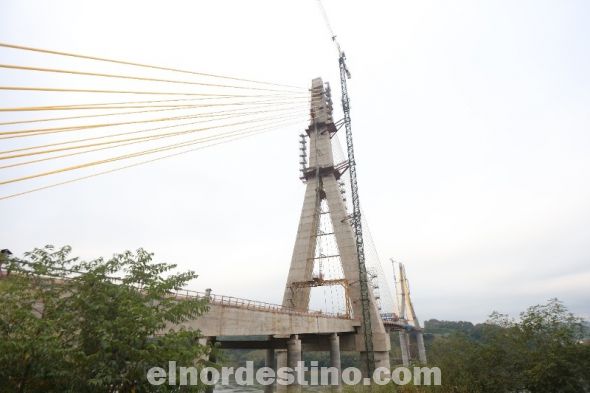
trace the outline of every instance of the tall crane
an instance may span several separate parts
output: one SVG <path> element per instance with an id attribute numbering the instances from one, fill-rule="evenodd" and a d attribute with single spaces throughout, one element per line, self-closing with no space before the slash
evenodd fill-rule
<path id="1" fill-rule="evenodd" d="M 362 315 L 361 322 L 361 327 L 363 331 L 365 348 L 367 355 L 367 369 L 370 376 L 375 369 L 375 359 L 373 349 L 373 343 L 370 308 L 370 299 L 368 278 L 365 260 L 365 256 L 362 229 L 362 224 L 355 159 L 351 124 L 350 109 L 350 101 L 347 88 L 347 80 L 352 77 L 346 63 L 346 55 L 342 50 L 331 27 L 324 7 L 320 0 L 318 0 L 319 6 L 334 43 L 338 52 L 341 88 L 341 100 L 344 118 L 344 122 L 346 133 L 346 140 L 348 160 L 348 168 L 350 176 L 352 204 L 351 222 L 354 232 L 356 240 L 356 248 L 358 260 L 359 279 Z"/>

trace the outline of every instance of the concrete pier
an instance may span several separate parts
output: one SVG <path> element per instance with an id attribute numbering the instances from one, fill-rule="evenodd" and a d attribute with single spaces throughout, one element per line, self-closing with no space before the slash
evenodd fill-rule
<path id="1" fill-rule="evenodd" d="M 334 392 L 342 392 L 341 377 L 341 366 L 340 343 L 340 339 L 337 333 L 333 333 L 330 337 L 330 366 L 337 369 L 337 378 L 336 385 L 332 386 Z M 335 381 L 330 381 L 331 385 Z"/>
<path id="2" fill-rule="evenodd" d="M 287 367 L 287 360 L 288 354 L 287 350 L 281 349 L 277 350 L 276 350 L 275 354 L 276 358 L 276 364 L 277 370 L 281 368 Z M 277 383 L 276 386 L 276 392 L 279 393 L 286 393 L 287 391 L 287 387 L 288 386 Z"/>
<path id="3" fill-rule="evenodd" d="M 301 393 L 301 387 L 299 383 L 299 378 L 304 377 L 299 375 L 297 371 L 296 371 L 300 361 L 302 360 L 302 350 L 301 341 L 298 335 L 292 335 L 287 344 L 287 366 L 292 369 L 295 380 L 293 384 L 287 386 L 287 393 Z"/>
<path id="4" fill-rule="evenodd" d="M 408 334 L 404 331 L 400 331 L 399 333 L 400 345 L 402 360 L 402 365 L 405 366 L 409 366 L 410 355 L 409 350 L 409 339 Z"/>
<path id="5" fill-rule="evenodd" d="M 427 358 L 425 348 L 423 335 L 422 331 L 418 331 L 416 335 L 418 351 L 418 355 L 420 363 L 425 364 L 427 363 Z"/>
<path id="6" fill-rule="evenodd" d="M 268 348 L 267 350 L 266 348 L 266 353 L 265 366 L 270 368 L 274 370 L 276 374 L 277 369 L 275 365 L 275 352 L 274 348 Z M 273 393 L 274 391 L 275 383 L 272 383 L 274 384 L 266 385 L 264 389 L 264 393 Z"/>

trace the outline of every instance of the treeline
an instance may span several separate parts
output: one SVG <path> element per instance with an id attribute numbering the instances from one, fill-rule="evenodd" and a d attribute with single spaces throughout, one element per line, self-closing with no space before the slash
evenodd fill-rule
<path id="1" fill-rule="evenodd" d="M 448 334 L 457 332 L 461 332 L 469 334 L 473 332 L 477 328 L 481 327 L 481 324 L 474 325 L 473 323 L 466 321 L 449 321 L 443 320 L 431 319 L 424 322 L 424 329 L 426 333 L 435 334 Z"/>
<path id="2" fill-rule="evenodd" d="M 443 392 L 471 393 L 478 392 L 492 393 L 517 392 L 546 393 L 577 393 L 590 392 L 590 346 L 583 341 L 587 333 L 587 325 L 579 318 L 575 316 L 557 299 L 552 299 L 545 304 L 530 307 L 515 319 L 495 311 L 485 323 L 473 325 L 468 322 L 452 322 L 431 320 L 426 326 L 426 332 L 437 332 L 427 349 L 431 365 L 441 367 L 443 386 L 433 390 Z"/>
<path id="3" fill-rule="evenodd" d="M 432 341 L 434 337 L 442 335 L 444 336 L 459 333 L 465 334 L 475 339 L 481 338 L 489 322 L 474 324 L 472 322 L 464 321 L 452 321 L 431 319 L 424 322 L 424 332 L 427 337 L 427 340 Z M 586 340 L 590 339 L 590 323 L 581 320 L 580 333 L 582 340 Z"/>

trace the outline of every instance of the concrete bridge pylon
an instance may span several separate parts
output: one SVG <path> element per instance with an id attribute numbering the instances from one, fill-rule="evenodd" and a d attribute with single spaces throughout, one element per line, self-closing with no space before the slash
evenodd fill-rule
<path id="1" fill-rule="evenodd" d="M 339 180 L 348 169 L 347 162 L 339 163 L 334 162 L 331 137 L 338 131 L 332 116 L 332 105 L 329 87 L 325 87 L 321 78 L 312 80 L 311 111 L 311 120 L 306 132 L 309 146 L 302 155 L 302 179 L 306 185 L 306 189 L 282 305 L 304 312 L 309 311 L 311 289 L 318 286 L 339 284 L 345 287 L 346 304 L 351 318 L 358 321 L 363 317 L 361 295 L 359 265 L 355 237 L 346 204 L 343 200 L 339 184 Z M 320 232 L 319 227 L 322 214 L 328 214 L 330 219 L 338 251 L 338 256 L 342 266 L 343 278 L 327 279 L 321 276 L 314 276 L 314 265 L 325 257 L 316 253 L 318 237 L 326 234 Z M 375 367 L 390 367 L 389 356 L 390 344 L 389 335 L 384 326 L 373 293 L 369 292 L 370 334 L 375 362 Z M 365 360 L 367 356 L 363 326 L 359 323 L 354 334 L 354 350 L 359 352 Z M 327 205 L 327 211 L 320 208 Z"/>

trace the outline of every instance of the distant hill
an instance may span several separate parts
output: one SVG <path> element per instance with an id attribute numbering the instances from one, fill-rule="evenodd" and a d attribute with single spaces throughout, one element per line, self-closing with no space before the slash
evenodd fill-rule
<path id="1" fill-rule="evenodd" d="M 476 324 L 466 321 L 449 321 L 443 320 L 431 319 L 424 322 L 424 333 L 431 339 L 437 336 L 447 336 L 454 333 L 461 333 L 476 339 L 480 338 L 482 329 L 485 327 L 485 323 Z M 586 341 L 590 339 L 590 321 L 584 321 L 582 324 L 584 329 L 583 333 L 583 337 Z"/>
<path id="2" fill-rule="evenodd" d="M 425 333 L 437 335 L 448 335 L 457 332 L 461 332 L 467 334 L 471 334 L 474 330 L 476 325 L 470 322 L 466 321 L 450 321 L 431 319 L 424 322 L 424 329 Z"/>

